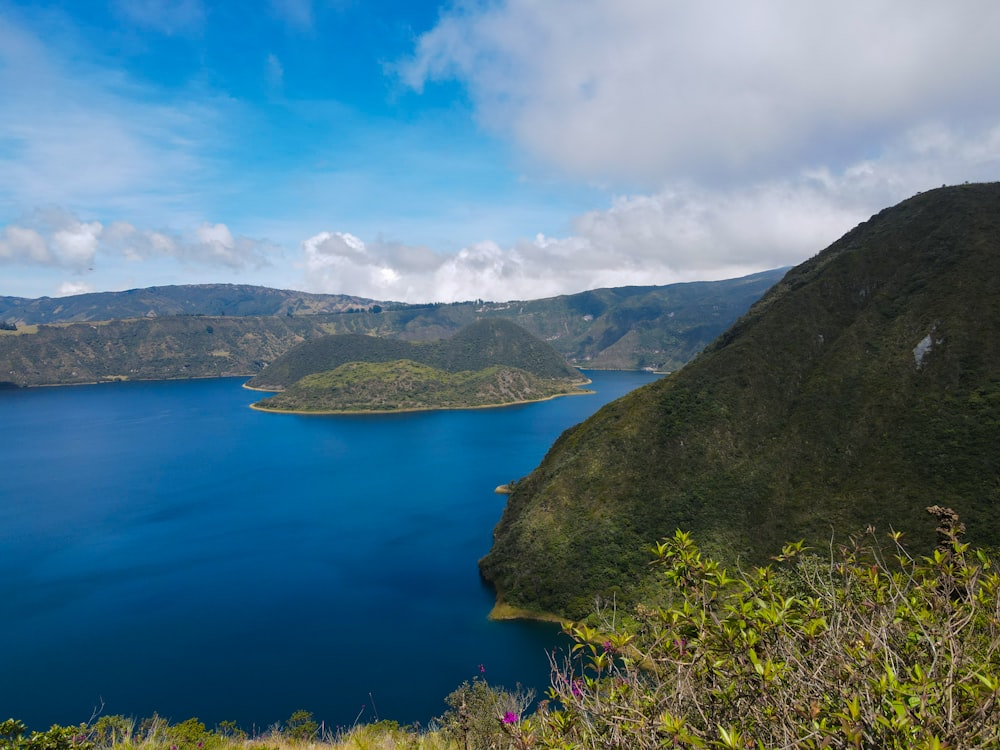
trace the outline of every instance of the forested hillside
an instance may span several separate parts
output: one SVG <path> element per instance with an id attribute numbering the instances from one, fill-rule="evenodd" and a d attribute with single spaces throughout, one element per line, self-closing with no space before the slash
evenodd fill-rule
<path id="1" fill-rule="evenodd" d="M 509 321 L 497 319 L 474 322 L 446 340 L 413 343 L 353 334 L 328 336 L 300 344 L 246 384 L 250 387 L 284 392 L 255 404 L 256 408 L 280 411 L 378 411 L 485 407 L 530 401 L 573 392 L 586 379 L 549 345 Z"/>
<path id="2" fill-rule="evenodd" d="M 462 329 L 452 337 L 431 342 L 412 342 L 354 334 L 330 335 L 302 343 L 278 359 L 261 373 L 248 382 L 248 387 L 264 390 L 282 390 L 306 376 L 334 369 L 344 364 L 356 362 L 377 363 L 410 360 L 447 372 L 476 371 L 499 364 L 520 368 L 542 378 L 565 378 L 578 381 L 582 379 L 577 370 L 569 366 L 553 347 L 541 341 L 510 321 L 496 319 L 479 321 Z"/>
<path id="3" fill-rule="evenodd" d="M 947 187 L 914 197 L 869 219 L 812 259 L 795 268 L 727 332 L 685 368 L 612 404 L 561 436 L 537 470 L 518 485 L 495 532 L 494 546 L 480 566 L 505 603 L 578 617 L 591 611 L 595 594 L 630 599 L 648 585 L 648 545 L 680 528 L 694 533 L 706 550 L 728 561 L 759 562 L 778 551 L 782 542 L 802 538 L 822 551 L 835 533 L 842 536 L 867 526 L 904 531 L 916 549 L 928 549 L 934 541 L 922 509 L 941 502 L 958 511 L 974 544 L 1000 544 L 1000 237 L 1000 184 Z"/>

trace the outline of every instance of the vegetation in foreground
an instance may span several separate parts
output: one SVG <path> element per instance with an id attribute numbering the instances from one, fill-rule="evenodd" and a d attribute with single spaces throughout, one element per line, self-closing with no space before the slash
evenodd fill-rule
<path id="1" fill-rule="evenodd" d="M 83 725 L 30 733 L 15 719 L 0 723 L 0 750 L 282 750 L 300 747 L 463 750 L 715 748 L 882 748 L 1000 748 L 1000 578 L 988 554 L 963 542 L 964 528 L 952 510 L 935 506 L 927 510 L 939 520 L 937 548 L 929 556 L 912 557 L 897 532 L 882 541 L 871 532 L 829 550 L 806 550 L 801 543 L 788 544 L 772 564 L 732 573 L 701 552 L 689 534 L 680 531 L 654 546 L 654 565 L 667 593 L 663 600 L 619 612 L 612 602 L 599 608 L 597 625 L 567 624 L 574 645 L 562 661 L 554 660 L 549 694 L 530 714 L 531 694 L 494 688 L 481 679 L 462 685 L 445 700 L 450 708 L 425 731 L 384 722 L 329 733 L 304 710 L 261 736 L 249 737 L 229 723 L 209 732 L 196 718 L 172 726 L 156 717 L 139 722 L 112 715 Z"/>

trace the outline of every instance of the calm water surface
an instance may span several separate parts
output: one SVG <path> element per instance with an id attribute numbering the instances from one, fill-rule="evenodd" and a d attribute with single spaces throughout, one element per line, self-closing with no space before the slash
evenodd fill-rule
<path id="1" fill-rule="evenodd" d="M 493 487 L 531 472 L 561 431 L 654 376 L 638 373 L 591 373 L 596 394 L 499 409 L 355 417 L 274 415 L 247 409 L 260 395 L 241 388 L 242 379 L 138 383 L 0 392 L 0 624 L 3 664 L 0 681 L 0 715 L 21 718 L 32 728 L 85 721 L 102 702 L 106 713 L 144 717 L 156 712 L 177 722 L 195 715 L 211 726 L 224 719 L 259 729 L 305 708 L 332 727 L 380 717 L 422 724 L 445 709 L 443 698 L 460 683 L 481 673 L 493 684 L 547 685 L 547 653 L 558 641 L 555 628 L 537 623 L 493 623 L 487 620 L 493 597 L 479 579 L 476 561 L 486 553 L 505 500 Z"/>

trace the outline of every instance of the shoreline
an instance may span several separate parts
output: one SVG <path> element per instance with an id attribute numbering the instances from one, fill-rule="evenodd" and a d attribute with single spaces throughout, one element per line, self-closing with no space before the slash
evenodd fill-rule
<path id="1" fill-rule="evenodd" d="M 254 387 L 249 385 L 248 386 L 249 380 L 241 385 L 241 387 L 247 390 L 252 391 L 266 393 L 279 393 L 283 391 L 263 388 Z"/>
<path id="2" fill-rule="evenodd" d="M 242 373 L 234 374 L 210 374 L 172 377 L 137 378 L 126 376 L 109 376 L 101 380 L 95 380 L 64 382 L 20 383 L 13 381 L 5 381 L 13 384 L 18 389 L 23 389 L 96 385 L 124 382 L 166 382 L 186 380 L 198 380 L 236 378 L 253 378 L 256 374 Z M 582 372 L 590 371 L 599 372 L 632 372 L 663 376 L 672 374 L 673 371 L 650 371 L 641 369 L 597 368 L 572 365 Z M 253 391 L 269 393 L 278 393 L 283 392 L 247 386 L 245 382 L 241 387 Z M 593 380 L 587 379 L 581 386 L 589 384 Z M 590 393 L 585 390 L 580 393 Z M 503 406 L 508 404 L 497 405 Z"/>
<path id="3" fill-rule="evenodd" d="M 234 375 L 203 375 L 153 378 L 133 378 L 126 376 L 107 376 L 104 380 L 88 381 L 42 383 L 21 385 L 13 381 L 5 381 L 13 384 L 13 389 L 26 390 L 36 388 L 52 388 L 100 385 L 122 383 L 142 383 L 173 382 L 199 380 L 234 379 L 247 377 L 241 374 Z"/>
<path id="4" fill-rule="evenodd" d="M 488 620 L 498 622 L 524 620 L 554 623 L 562 626 L 572 622 L 566 618 L 550 613 L 524 609 L 515 607 L 502 602 L 498 598 L 488 616 Z"/>

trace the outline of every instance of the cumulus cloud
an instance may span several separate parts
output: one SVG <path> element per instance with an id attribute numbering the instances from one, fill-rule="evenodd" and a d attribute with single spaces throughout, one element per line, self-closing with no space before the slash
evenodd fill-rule
<path id="1" fill-rule="evenodd" d="M 76 217 L 60 209 L 52 208 L 34 212 L 20 223 L 6 225 L 0 235 L 0 263 L 49 265 L 77 269 L 85 267 L 92 263 L 97 250 L 98 239 L 103 229 L 101 222 L 82 222 Z"/>
<path id="2" fill-rule="evenodd" d="M 729 205 L 719 205 L 710 197 L 694 193 L 666 192 L 655 195 L 617 198 L 610 209 L 583 214 L 574 221 L 575 235 L 558 238 L 539 235 L 504 248 L 492 241 L 480 241 L 451 254 L 437 254 L 421 249 L 364 242 L 350 233 L 324 232 L 302 242 L 307 284 L 312 290 L 333 293 L 346 291 L 373 298 L 411 302 L 454 301 L 482 298 L 494 300 L 531 299 L 606 287 L 671 283 L 705 278 L 726 278 L 799 262 L 856 220 L 854 215 L 831 215 L 820 201 L 814 206 L 788 205 L 780 193 L 761 194 L 750 200 L 728 195 Z M 785 221 L 758 221 L 757 212 L 811 209 L 813 213 Z M 751 246 L 759 253 L 748 262 L 742 255 Z M 409 253 L 421 257 L 421 263 L 405 262 Z"/>
<path id="3" fill-rule="evenodd" d="M 269 241 L 234 235 L 225 224 L 202 223 L 186 236 L 175 233 L 140 229 L 126 222 L 115 222 L 109 226 L 102 245 L 103 249 L 110 253 L 117 253 L 132 261 L 141 261 L 159 258 L 172 258 L 183 263 L 211 267 L 223 267 L 235 270 L 257 269 L 272 265 L 274 258 L 280 257 L 282 249 Z"/>
<path id="4" fill-rule="evenodd" d="M 95 291 L 88 283 L 79 281 L 68 281 L 61 284 L 58 289 L 57 296 L 68 296 L 88 293 Z"/>
<path id="5" fill-rule="evenodd" d="M 447 258 L 416 284 L 403 272 L 398 288 L 425 287 L 444 299 L 475 297 L 522 298 L 624 284 L 657 284 L 731 276 L 801 262 L 874 213 L 917 192 L 946 183 L 995 180 L 1000 172 L 1000 101 L 991 77 L 1000 66 L 1000 49 L 991 30 L 1000 26 L 1000 5 L 984 0 L 945 6 L 931 0 L 849 0 L 824 6 L 788 0 L 730 0 L 709 4 L 632 0 L 502 0 L 495 2 L 468 1 L 451 5 L 396 71 L 417 92 L 437 81 L 456 80 L 465 86 L 482 125 L 510 139 L 528 159 L 597 185 L 629 184 L 642 191 L 616 195 L 607 207 L 576 216 L 567 237 L 537 237 L 506 248 L 483 241 Z"/>
<path id="6" fill-rule="evenodd" d="M 682 3 L 657 0 L 508 0 L 498 3 L 459 3 L 419 40 L 414 55 L 399 67 L 401 77 L 418 91 L 431 81 L 454 78 L 466 84 L 482 123 L 511 137 L 531 154 L 568 172 L 590 178 L 640 180 L 657 186 L 672 178 L 715 179 L 722 175 L 767 176 L 812 159 L 841 168 L 921 122 L 997 121 L 1000 111 L 992 78 L 1000 65 L 1000 48 L 992 31 L 1000 26 L 1000 5 L 988 0 L 945 5 L 931 0 L 851 0 L 823 5 L 787 0 L 732 0 L 720 3 Z"/>
<path id="7" fill-rule="evenodd" d="M 0 236 L 0 261 L 40 264 L 48 263 L 51 257 L 45 240 L 36 230 L 17 226 L 7 225 Z"/>
<path id="8" fill-rule="evenodd" d="M 722 279 L 799 263 L 823 249 L 870 215 L 919 191 L 947 183 L 992 179 L 1000 168 L 1000 126 L 958 132 L 940 125 L 916 128 L 892 143 L 878 159 L 859 160 L 838 171 L 828 167 L 801 169 L 794 176 L 716 187 L 685 180 L 672 182 L 651 194 L 619 195 L 606 208 L 575 216 L 569 236 L 523 239 L 506 248 L 491 241 L 476 242 L 451 255 L 377 242 L 367 244 L 351 234 L 324 232 L 302 243 L 308 282 L 315 291 L 350 292 L 376 298 L 415 302 L 468 300 L 475 297 L 495 300 L 530 299 L 605 287 L 664 284 L 705 279 Z"/>
<path id="9" fill-rule="evenodd" d="M 106 226 L 97 221 L 82 221 L 74 215 L 59 208 L 50 208 L 27 215 L 17 222 L 4 226 L 0 234 L 0 264 L 27 266 L 45 266 L 77 270 L 90 269 L 101 261 L 120 256 L 132 262 L 171 258 L 184 264 L 240 270 L 257 269 L 273 264 L 273 259 L 281 256 L 282 249 L 269 241 L 234 235 L 225 224 L 201 223 L 187 235 L 138 228 L 127 222 L 112 222 Z"/>

